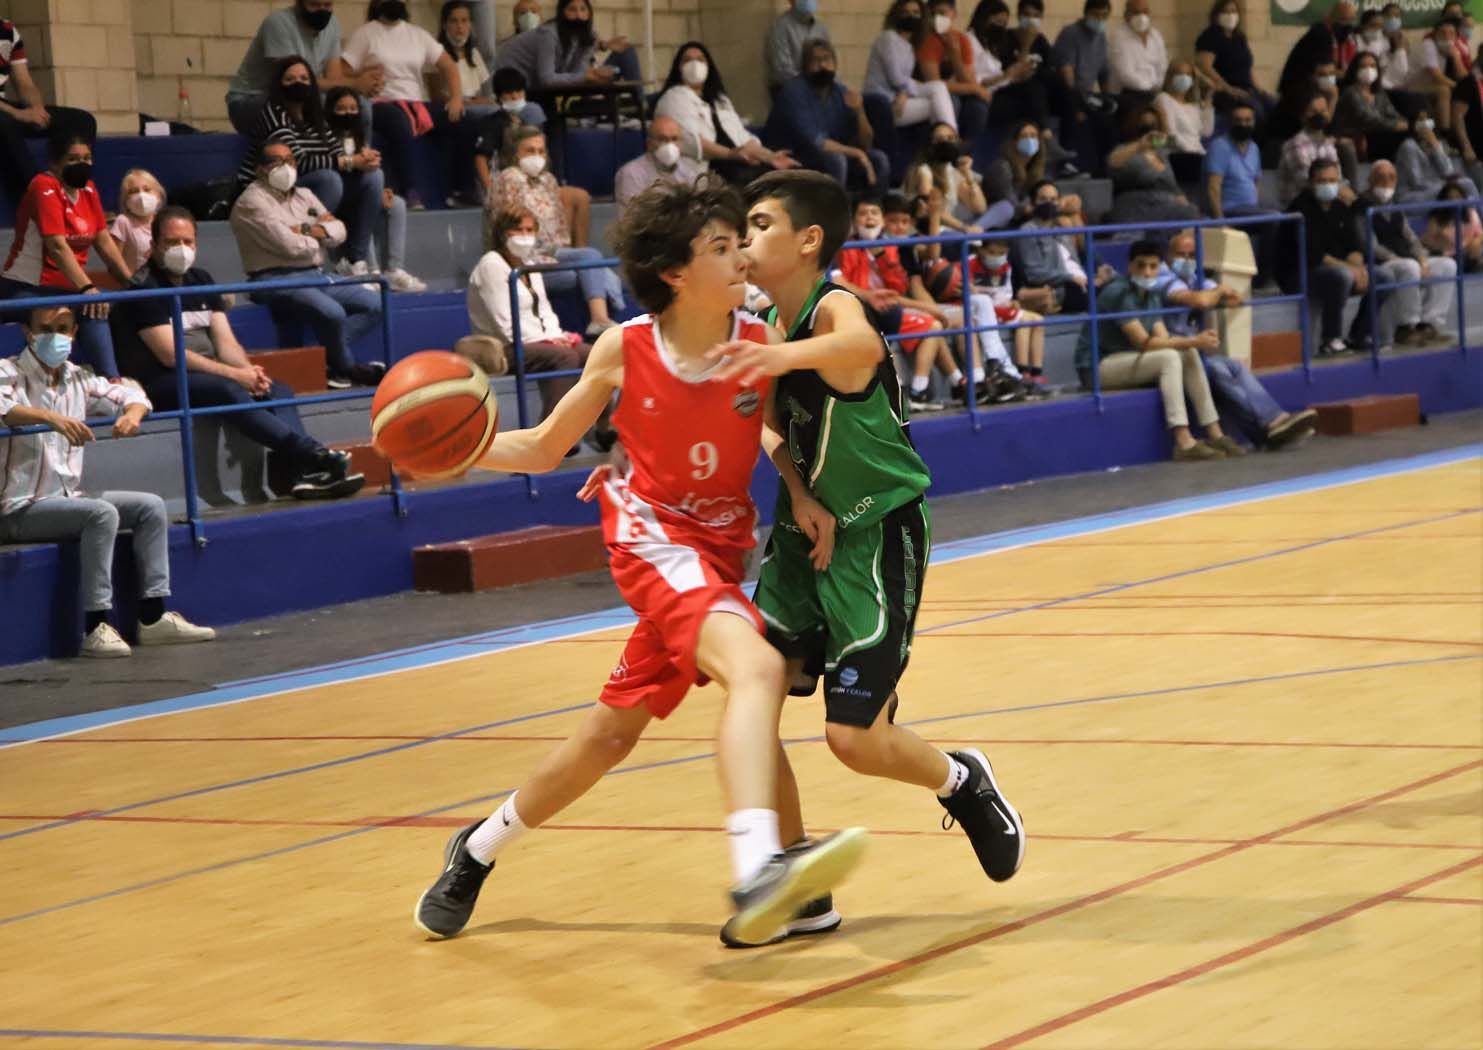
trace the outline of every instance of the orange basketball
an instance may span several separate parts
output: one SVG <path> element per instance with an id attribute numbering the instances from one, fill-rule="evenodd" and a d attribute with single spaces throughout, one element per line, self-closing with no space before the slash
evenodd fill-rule
<path id="1" fill-rule="evenodd" d="M 485 373 L 470 360 L 446 351 L 423 351 L 407 357 L 390 369 L 379 385 L 371 407 L 373 446 L 398 469 L 422 478 L 444 478 L 462 475 L 483 455 L 497 432 L 497 402 Z"/>

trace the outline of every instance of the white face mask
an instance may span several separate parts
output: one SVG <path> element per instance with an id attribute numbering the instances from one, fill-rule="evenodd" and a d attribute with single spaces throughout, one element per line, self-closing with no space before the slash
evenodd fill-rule
<path id="1" fill-rule="evenodd" d="M 517 27 L 520 32 L 526 32 L 538 28 L 541 23 L 540 16 L 537 12 L 523 12 L 517 18 Z"/>
<path id="2" fill-rule="evenodd" d="M 456 48 L 462 48 L 467 44 L 470 38 L 470 33 L 466 32 L 460 35 L 448 34 L 448 41 Z"/>
<path id="3" fill-rule="evenodd" d="M 1395 192 L 1395 187 L 1371 187 L 1371 194 L 1376 201 L 1382 204 L 1386 204 L 1392 199 Z"/>
<path id="4" fill-rule="evenodd" d="M 1132 30 L 1140 34 L 1148 31 L 1151 24 L 1151 19 L 1149 15 L 1145 14 L 1135 14 L 1129 18 L 1129 24 Z"/>
<path id="5" fill-rule="evenodd" d="M 1193 84 L 1193 80 L 1191 76 L 1186 74 L 1177 74 L 1171 80 L 1171 87 L 1175 94 L 1183 94 L 1189 91 Z"/>
<path id="6" fill-rule="evenodd" d="M 656 161 L 662 168 L 671 169 L 678 164 L 681 154 L 679 146 L 672 142 L 665 142 L 656 147 L 654 154 Z"/>
<path id="7" fill-rule="evenodd" d="M 1361 83 L 1367 85 L 1371 84 L 1378 78 L 1378 71 L 1373 67 L 1367 67 L 1359 69 L 1356 75 L 1356 79 Z"/>
<path id="8" fill-rule="evenodd" d="M 546 157 L 538 155 L 529 155 L 519 159 L 518 166 L 529 178 L 536 178 L 544 172 L 546 167 Z"/>
<path id="9" fill-rule="evenodd" d="M 858 239 L 865 240 L 874 240 L 879 238 L 884 227 L 880 225 L 862 225 L 857 227 L 856 231 Z"/>
<path id="10" fill-rule="evenodd" d="M 1417 120 L 1414 128 L 1419 132 L 1428 132 L 1432 131 L 1435 125 L 1433 120 L 1429 119 Z"/>
<path id="11" fill-rule="evenodd" d="M 1337 78 L 1335 75 L 1324 75 L 1316 78 L 1319 86 L 1325 88 L 1332 88 L 1336 86 Z"/>
<path id="12" fill-rule="evenodd" d="M 1234 31 L 1237 27 L 1239 23 L 1239 14 L 1229 12 L 1220 14 L 1217 19 L 1218 25 L 1226 31 Z"/>
<path id="13" fill-rule="evenodd" d="M 533 256 L 536 250 L 537 239 L 535 235 L 527 234 L 516 234 L 508 237 L 506 242 L 510 253 L 520 260 L 526 260 Z"/>
<path id="14" fill-rule="evenodd" d="M 288 164 L 283 164 L 270 171 L 267 177 L 268 184 L 274 189 L 285 194 L 293 189 L 296 183 L 297 175 L 296 168 Z"/>
<path id="15" fill-rule="evenodd" d="M 196 257 L 195 249 L 186 245 L 174 245 L 165 249 L 162 255 L 162 262 L 165 269 L 178 276 L 183 275 L 192 267 Z"/>
<path id="16" fill-rule="evenodd" d="M 525 100 L 521 99 L 517 100 L 511 99 L 502 101 L 500 103 L 501 108 L 506 112 L 513 115 L 517 115 L 521 113 L 526 105 Z"/>
<path id="17" fill-rule="evenodd" d="M 686 85 L 693 87 L 700 87 L 707 81 L 709 70 L 708 63 L 702 60 L 692 59 L 682 64 L 681 71 L 681 76 Z"/>
<path id="18" fill-rule="evenodd" d="M 126 207 L 130 213 L 139 218 L 148 218 L 154 214 L 159 205 L 159 199 L 157 195 L 147 191 L 137 191 L 128 195 Z"/>
<path id="19" fill-rule="evenodd" d="M 951 29 L 951 18 L 946 15 L 936 15 L 933 19 L 933 28 L 935 33 L 942 35 L 946 34 Z"/>
<path id="20" fill-rule="evenodd" d="M 1378 44 L 1382 39 L 1384 34 L 1382 29 L 1377 28 L 1373 29 L 1368 29 L 1364 31 L 1363 35 L 1366 42 L 1372 44 Z"/>

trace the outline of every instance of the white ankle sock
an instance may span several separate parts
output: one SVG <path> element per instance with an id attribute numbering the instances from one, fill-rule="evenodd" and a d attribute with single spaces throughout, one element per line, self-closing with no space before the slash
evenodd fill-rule
<path id="1" fill-rule="evenodd" d="M 781 851 L 778 829 L 777 811 L 759 808 L 735 811 L 728 816 L 726 825 L 730 843 L 734 874 L 737 884 L 743 883 L 763 867 L 772 856 Z"/>
<path id="2" fill-rule="evenodd" d="M 914 375 L 911 380 L 910 387 L 911 394 L 921 394 L 927 390 L 930 382 L 930 377 L 926 376 L 916 376 Z"/>
<path id="3" fill-rule="evenodd" d="M 950 386 L 955 386 L 960 383 L 965 381 L 965 376 L 961 371 L 955 369 L 954 371 L 948 380 Z"/>
<path id="4" fill-rule="evenodd" d="M 939 798 L 947 798 L 957 791 L 967 780 L 969 776 L 969 770 L 964 764 L 950 756 L 945 755 L 949 763 L 949 772 L 943 785 L 936 792 Z"/>
<path id="5" fill-rule="evenodd" d="M 515 808 L 515 794 L 511 794 L 497 810 L 477 828 L 465 843 L 465 849 L 476 860 L 486 865 L 491 864 L 500 850 L 523 835 L 528 829 L 519 816 Z"/>

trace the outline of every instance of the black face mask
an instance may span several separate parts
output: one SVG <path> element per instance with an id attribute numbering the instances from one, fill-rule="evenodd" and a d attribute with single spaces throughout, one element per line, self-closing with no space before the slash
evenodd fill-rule
<path id="1" fill-rule="evenodd" d="M 1333 29 L 1333 33 L 1337 41 L 1342 42 L 1346 40 L 1352 34 L 1354 27 L 1346 23 L 1337 24 Z"/>
<path id="2" fill-rule="evenodd" d="M 406 3 L 401 0 L 383 0 L 378 9 L 377 18 L 394 21 L 406 19 L 408 12 Z"/>
<path id="3" fill-rule="evenodd" d="M 816 70 L 808 73 L 806 78 L 810 84 L 816 87 L 824 87 L 832 85 L 835 81 L 836 73 L 834 70 L 825 68 Z"/>
<path id="4" fill-rule="evenodd" d="M 61 181 L 70 188 L 80 190 L 86 187 L 92 176 L 93 166 L 90 162 L 76 162 L 65 165 L 61 171 Z"/>
<path id="5" fill-rule="evenodd" d="M 317 32 L 322 31 L 326 28 L 333 16 L 332 10 L 325 10 L 307 11 L 301 10 L 301 15 L 306 23 Z"/>
<path id="6" fill-rule="evenodd" d="M 1060 210 L 1058 201 L 1044 201 L 1035 203 L 1034 210 L 1035 218 L 1045 221 L 1055 220 L 1059 216 Z"/>
<path id="7" fill-rule="evenodd" d="M 1156 125 L 1140 125 L 1137 133 L 1139 137 L 1157 133 L 1160 128 Z"/>
<path id="8" fill-rule="evenodd" d="M 1254 135 L 1254 126 L 1250 125 L 1241 125 L 1237 124 L 1230 127 L 1229 133 L 1232 140 L 1239 143 L 1248 141 L 1252 139 Z"/>
<path id="9" fill-rule="evenodd" d="M 283 95 L 289 101 L 295 103 L 305 103 L 313 97 L 314 91 L 310 84 L 302 82 L 296 82 L 282 86 Z"/>
<path id="10" fill-rule="evenodd" d="M 906 15 L 902 15 L 897 18 L 895 22 L 896 29 L 910 34 L 914 34 L 921 28 L 923 21 L 920 16 Z"/>
<path id="11" fill-rule="evenodd" d="M 333 129 L 341 131 L 351 131 L 357 129 L 361 124 L 361 114 L 341 114 L 335 113 L 328 118 L 328 123 Z"/>
<path id="12" fill-rule="evenodd" d="M 951 164 L 956 162 L 961 154 L 957 142 L 943 140 L 935 142 L 931 145 L 929 155 L 933 162 L 941 164 Z"/>
<path id="13" fill-rule="evenodd" d="M 1323 114 L 1313 114 L 1306 117 L 1304 123 L 1305 127 L 1311 131 L 1324 131 L 1328 126 L 1328 120 Z"/>

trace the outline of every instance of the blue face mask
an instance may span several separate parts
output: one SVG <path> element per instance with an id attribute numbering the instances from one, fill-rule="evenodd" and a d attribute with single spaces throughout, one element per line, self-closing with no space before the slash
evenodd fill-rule
<path id="1" fill-rule="evenodd" d="M 72 345 L 72 337 L 63 333 L 43 332 L 33 336 L 30 346 L 32 352 L 45 367 L 54 369 L 59 367 L 69 359 Z"/>
<path id="2" fill-rule="evenodd" d="M 1401 31 L 1402 27 L 1402 20 L 1399 18 L 1391 17 L 1384 20 L 1384 32 L 1393 34 Z"/>
<path id="3" fill-rule="evenodd" d="M 1339 187 L 1338 183 L 1322 183 L 1314 185 L 1314 195 L 1317 200 L 1321 202 L 1331 202 L 1337 199 L 1339 191 Z"/>
<path id="4" fill-rule="evenodd" d="M 800 15 L 811 17 L 816 14 L 818 5 L 818 0 L 798 0 L 795 9 Z"/>
<path id="5" fill-rule="evenodd" d="M 1087 18 L 1085 21 L 1087 28 L 1098 34 L 1105 33 L 1106 19 Z"/>
<path id="6" fill-rule="evenodd" d="M 1180 257 L 1175 259 L 1171 264 L 1171 269 L 1179 276 L 1186 281 L 1192 281 L 1195 277 L 1197 272 L 1196 261 L 1191 258 Z"/>
<path id="7" fill-rule="evenodd" d="M 1151 277 L 1139 276 L 1131 276 L 1130 279 L 1135 286 L 1144 291 L 1153 291 L 1157 286 L 1160 278 L 1156 275 Z"/>
<path id="8" fill-rule="evenodd" d="M 1020 154 L 1028 158 L 1033 157 L 1037 154 L 1040 148 L 1040 142 L 1038 138 L 1028 137 L 1022 137 L 1016 140 L 1016 148 Z"/>

